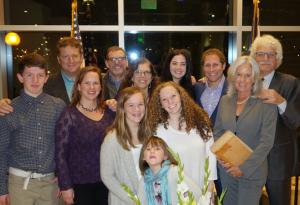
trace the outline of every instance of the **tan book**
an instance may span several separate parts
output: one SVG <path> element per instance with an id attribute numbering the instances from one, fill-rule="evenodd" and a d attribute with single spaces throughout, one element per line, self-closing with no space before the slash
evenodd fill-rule
<path id="1" fill-rule="evenodd" d="M 236 166 L 238 166 L 242 164 L 245 160 L 249 158 L 249 157 L 252 153 L 253 152 L 251 148 L 246 144 L 238 137 L 233 133 L 230 131 L 226 131 L 219 139 L 215 141 L 213 145 L 211 146 L 211 150 L 217 157 L 219 159 L 223 161 L 228 162 Z"/>

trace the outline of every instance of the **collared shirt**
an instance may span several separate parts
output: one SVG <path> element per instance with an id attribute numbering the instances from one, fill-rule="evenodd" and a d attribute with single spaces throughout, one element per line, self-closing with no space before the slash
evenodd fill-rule
<path id="1" fill-rule="evenodd" d="M 7 194 L 7 176 L 8 168 L 11 167 L 17 168 L 26 171 L 30 171 L 44 174 L 54 172 L 55 168 L 54 157 L 54 141 L 55 123 L 66 104 L 60 99 L 56 98 L 44 93 L 35 98 L 28 95 L 22 90 L 21 95 L 12 101 L 14 112 L 0 118 L 0 195 Z"/>
<path id="2" fill-rule="evenodd" d="M 70 101 L 72 97 L 72 95 L 73 87 L 75 82 L 74 79 L 73 79 L 66 74 L 65 72 L 61 71 L 62 77 L 63 78 L 66 89 L 69 99 Z"/>
<path id="3" fill-rule="evenodd" d="M 209 118 L 211 116 L 219 102 L 222 92 L 224 83 L 225 81 L 225 76 L 223 75 L 221 80 L 217 87 L 215 88 L 211 88 L 209 87 L 207 81 L 206 83 L 206 87 L 201 96 L 201 103 L 203 107 L 203 109 L 209 114 Z"/>
<path id="4" fill-rule="evenodd" d="M 263 84 L 263 88 L 268 89 L 274 76 L 275 72 L 274 69 L 273 71 L 265 76 L 264 77 Z M 279 114 L 283 114 L 285 111 L 287 106 L 287 102 L 286 100 L 280 104 L 277 105 L 279 112 Z"/>

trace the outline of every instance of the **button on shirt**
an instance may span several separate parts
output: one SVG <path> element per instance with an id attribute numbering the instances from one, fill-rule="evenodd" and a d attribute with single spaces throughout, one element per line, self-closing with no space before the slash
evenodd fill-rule
<path id="1" fill-rule="evenodd" d="M 222 92 L 223 87 L 225 80 L 224 74 L 221 80 L 217 87 L 215 88 L 211 88 L 209 87 L 207 81 L 206 83 L 206 87 L 201 96 L 201 103 L 203 107 L 203 108 L 208 114 L 210 118 L 211 116 L 219 102 Z"/>
<path id="2" fill-rule="evenodd" d="M 23 91 L 21 91 L 21 95 L 12 101 L 14 112 L 0 118 L 0 195 L 7 194 L 7 176 L 8 168 L 11 167 L 17 168 L 26 171 L 30 171 L 44 174 L 54 172 L 55 168 L 54 157 L 54 138 L 55 124 L 65 104 L 62 100 L 43 93 L 35 98 L 28 95 Z"/>

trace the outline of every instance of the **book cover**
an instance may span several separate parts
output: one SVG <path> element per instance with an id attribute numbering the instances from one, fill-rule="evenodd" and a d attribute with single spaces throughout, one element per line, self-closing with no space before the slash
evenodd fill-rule
<path id="1" fill-rule="evenodd" d="M 230 131 L 226 131 L 219 139 L 215 141 L 213 145 L 211 146 L 211 150 L 217 157 L 219 159 L 223 161 L 228 162 L 236 166 L 238 166 L 242 164 L 245 160 L 249 158 L 249 157 L 252 153 L 253 152 L 251 148 L 246 144 L 238 137 L 233 133 Z"/>

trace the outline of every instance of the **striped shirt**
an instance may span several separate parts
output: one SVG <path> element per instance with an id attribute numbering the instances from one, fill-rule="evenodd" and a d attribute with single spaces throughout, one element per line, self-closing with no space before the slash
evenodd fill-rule
<path id="1" fill-rule="evenodd" d="M 7 194 L 7 176 L 8 168 L 12 167 L 28 171 L 39 173 L 49 173 L 54 172 L 55 169 L 54 156 L 55 139 L 54 134 L 56 121 L 65 105 L 65 103 L 60 99 L 56 98 L 44 93 L 35 98 L 28 95 L 22 90 L 21 95 L 12 101 L 14 112 L 0 118 L 0 195 Z"/>

